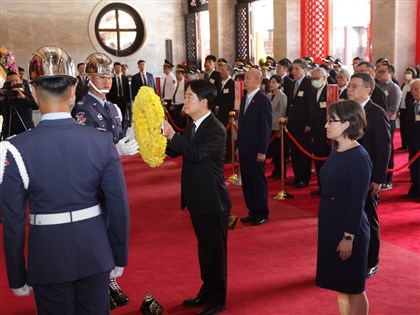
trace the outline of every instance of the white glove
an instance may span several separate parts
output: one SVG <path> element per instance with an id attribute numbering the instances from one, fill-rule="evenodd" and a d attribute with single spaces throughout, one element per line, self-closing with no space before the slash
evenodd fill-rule
<path id="1" fill-rule="evenodd" d="M 116 145 L 116 148 L 120 156 L 121 155 L 133 155 L 139 153 L 139 146 L 136 140 L 134 139 L 129 140 L 127 137 L 123 137 Z"/>
<path id="2" fill-rule="evenodd" d="M 129 139 L 127 140 L 131 140 L 135 139 L 135 133 L 133 128 L 131 127 L 129 127 L 128 129 L 127 127 L 126 136 Z"/>
<path id="3" fill-rule="evenodd" d="M 12 289 L 13 292 L 15 296 L 21 297 L 28 296 L 30 295 L 30 291 L 32 291 L 32 287 L 31 287 L 26 284 L 23 287 L 15 289 Z"/>
<path id="4" fill-rule="evenodd" d="M 110 273 L 110 279 L 115 278 L 122 276 L 124 269 L 124 267 L 121 267 L 115 266 L 113 270 Z"/>

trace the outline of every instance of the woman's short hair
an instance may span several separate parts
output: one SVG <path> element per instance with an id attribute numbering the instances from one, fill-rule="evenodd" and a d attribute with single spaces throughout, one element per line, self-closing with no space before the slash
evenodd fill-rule
<path id="1" fill-rule="evenodd" d="M 269 80 L 270 81 L 274 79 L 280 86 L 279 85 L 279 89 L 283 84 L 283 79 L 278 75 L 272 75 Z"/>
<path id="2" fill-rule="evenodd" d="M 186 84 L 185 89 L 185 90 L 189 87 L 191 88 L 192 92 L 196 94 L 199 100 L 207 99 L 208 107 L 208 109 L 213 110 L 215 106 L 215 100 L 217 96 L 217 90 L 215 86 L 211 83 L 207 81 L 203 80 L 193 80 Z"/>
<path id="3" fill-rule="evenodd" d="M 329 107 L 328 116 L 332 119 L 339 119 L 343 123 L 347 121 L 349 122 L 349 127 L 343 132 L 343 136 L 348 138 L 352 140 L 356 140 L 361 138 L 364 133 L 364 129 L 366 125 L 366 117 L 365 112 L 363 108 L 358 102 L 351 100 L 345 100 L 333 104 Z"/>

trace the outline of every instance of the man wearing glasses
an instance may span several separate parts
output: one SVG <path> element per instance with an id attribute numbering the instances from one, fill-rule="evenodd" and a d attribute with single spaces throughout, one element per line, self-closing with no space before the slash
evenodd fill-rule
<path id="1" fill-rule="evenodd" d="M 371 100 L 371 94 L 375 87 L 375 83 L 371 75 L 364 73 L 357 73 L 353 75 L 348 87 L 347 92 L 349 100 L 353 100 L 361 104 L 366 113 L 367 125 L 364 131 L 364 136 L 358 141 L 364 147 L 369 154 L 373 165 L 373 169 L 369 191 L 365 206 L 365 210 L 370 224 L 370 239 L 368 257 L 368 266 L 367 277 L 370 277 L 378 272 L 380 240 L 380 235 L 379 222 L 377 212 L 377 206 L 382 183 L 386 173 L 391 149 L 391 135 L 389 119 L 385 111 Z"/>

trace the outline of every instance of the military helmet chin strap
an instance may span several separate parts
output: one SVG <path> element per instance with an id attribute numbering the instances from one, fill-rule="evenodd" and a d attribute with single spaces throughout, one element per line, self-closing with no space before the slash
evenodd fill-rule
<path id="1" fill-rule="evenodd" d="M 101 89 L 103 90 L 98 89 L 95 85 L 91 80 L 89 80 L 88 85 L 92 86 L 94 90 L 98 93 L 105 95 L 109 93 L 109 90 Z"/>

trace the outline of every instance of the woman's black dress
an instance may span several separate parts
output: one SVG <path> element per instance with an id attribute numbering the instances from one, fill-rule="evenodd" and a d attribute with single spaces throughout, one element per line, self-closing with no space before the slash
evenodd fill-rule
<path id="1" fill-rule="evenodd" d="M 368 152 L 360 145 L 343 152 L 332 151 L 322 168 L 319 175 L 322 189 L 318 226 L 318 250 L 316 284 L 321 287 L 349 294 L 355 294 L 362 293 L 365 289 L 368 249 L 370 234 L 369 224 L 364 209 L 365 202 L 368 192 L 372 170 L 372 164 Z M 348 260 L 344 261 L 340 259 L 337 247 L 345 232 L 354 234 L 352 254 Z"/>

